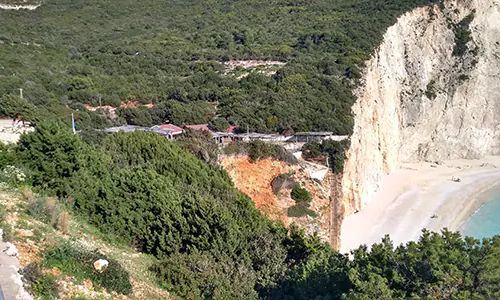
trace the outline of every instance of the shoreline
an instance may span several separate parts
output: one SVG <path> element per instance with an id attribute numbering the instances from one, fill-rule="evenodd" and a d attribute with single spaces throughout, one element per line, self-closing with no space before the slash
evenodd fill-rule
<path id="1" fill-rule="evenodd" d="M 358 213 L 345 218 L 342 226 L 341 237 L 341 253 L 347 253 L 363 244 L 370 245 L 380 241 L 388 233 L 395 246 L 411 241 L 417 240 L 421 234 L 422 229 L 438 232 L 445 227 L 452 231 L 460 231 L 463 226 L 491 197 L 492 192 L 500 187 L 500 156 L 489 156 L 478 160 L 466 160 L 462 159 L 445 161 L 440 165 L 424 162 L 418 163 L 404 164 L 397 170 L 388 175 L 382 176 L 380 190 L 376 192 L 371 202 Z M 453 182 L 452 177 L 459 177 L 461 182 Z"/>

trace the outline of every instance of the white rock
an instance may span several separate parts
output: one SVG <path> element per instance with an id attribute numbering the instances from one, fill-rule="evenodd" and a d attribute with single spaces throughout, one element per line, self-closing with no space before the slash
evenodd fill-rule
<path id="1" fill-rule="evenodd" d="M 93 263 L 94 267 L 97 271 L 102 272 L 106 269 L 109 264 L 108 260 L 100 259 L 96 261 L 95 260 L 94 265 Z"/>
<path id="2" fill-rule="evenodd" d="M 5 253 L 10 256 L 16 256 L 18 255 L 18 251 L 16 247 L 12 243 L 8 242 L 6 244 L 6 248 L 2 251 Z"/>

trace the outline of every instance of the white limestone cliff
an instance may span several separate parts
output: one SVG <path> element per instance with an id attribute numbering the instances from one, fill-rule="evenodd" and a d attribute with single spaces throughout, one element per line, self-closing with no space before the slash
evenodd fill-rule
<path id="1" fill-rule="evenodd" d="M 362 209 L 371 199 L 374 192 L 378 190 L 381 176 L 395 170 L 403 162 L 428 161 L 462 158 L 478 158 L 485 155 L 500 154 L 500 0 L 444 0 L 444 4 L 415 9 L 399 18 L 397 23 L 387 30 L 382 43 L 366 66 L 362 87 L 357 92 L 358 99 L 353 108 L 355 116 L 355 125 L 344 169 L 343 184 L 343 199 L 346 215 Z M 469 52 L 462 56 L 454 55 L 456 33 L 452 24 L 456 24 L 468 16 L 474 16 L 470 26 L 472 40 L 467 44 Z"/>

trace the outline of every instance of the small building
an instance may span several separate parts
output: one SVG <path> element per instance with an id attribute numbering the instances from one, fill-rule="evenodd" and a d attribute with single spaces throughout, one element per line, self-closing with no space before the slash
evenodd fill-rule
<path id="1" fill-rule="evenodd" d="M 332 132 L 297 132 L 287 141 L 292 142 L 303 142 L 320 141 L 326 139 L 328 139 L 331 135 L 332 137 Z"/>
<path id="2" fill-rule="evenodd" d="M 237 134 L 238 132 L 238 127 L 236 126 L 230 126 L 226 131 L 226 132 L 234 134 Z"/>
<path id="3" fill-rule="evenodd" d="M 277 134 L 272 134 L 252 133 L 244 133 L 242 134 L 236 134 L 235 137 L 243 141 L 261 140 L 264 141 L 280 142 L 288 140 L 287 139 L 287 137 Z"/>
<path id="4" fill-rule="evenodd" d="M 147 131 L 154 132 L 169 140 L 173 140 L 174 138 L 173 130 L 168 128 L 162 128 L 153 126 Z"/>
<path id="5" fill-rule="evenodd" d="M 184 131 L 183 129 L 179 127 L 172 124 L 164 124 L 162 125 L 157 125 L 152 127 L 151 129 L 158 128 L 165 130 L 170 130 L 173 138 L 174 138 L 179 135 L 181 135 Z"/>
<path id="6" fill-rule="evenodd" d="M 208 124 L 194 124 L 192 125 L 184 125 L 183 128 L 186 129 L 191 129 L 196 130 L 207 131 L 212 132 Z"/>
<path id="7" fill-rule="evenodd" d="M 235 139 L 235 135 L 231 133 L 227 132 L 211 132 L 212 136 L 214 139 L 217 145 L 221 147 L 225 146 Z"/>
<path id="8" fill-rule="evenodd" d="M 116 133 L 121 131 L 126 132 L 145 131 L 149 131 L 149 128 L 145 127 L 138 126 L 132 125 L 123 125 L 125 126 L 120 126 L 108 128 L 103 130 L 104 132 L 109 133 Z"/>
<path id="9" fill-rule="evenodd" d="M 159 126 L 154 126 L 150 128 L 132 125 L 124 125 L 126 126 L 121 126 L 113 127 L 102 130 L 102 131 L 107 133 L 128 132 L 142 131 L 147 132 L 154 132 L 170 140 L 173 140 L 175 135 L 178 135 L 179 133 L 168 127 L 166 128 L 162 128 Z M 182 129 L 178 128 L 180 129 L 182 134 Z"/>

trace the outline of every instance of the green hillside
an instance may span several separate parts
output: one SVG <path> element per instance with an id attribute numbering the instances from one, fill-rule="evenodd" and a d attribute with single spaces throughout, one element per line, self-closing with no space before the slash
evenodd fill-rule
<path id="1" fill-rule="evenodd" d="M 183 299 L 274 299 L 278 300 L 415 299 L 500 299 L 500 236 L 481 241 L 444 230 L 440 235 L 424 231 L 420 240 L 394 248 L 388 236 L 369 250 L 364 245 L 352 252 L 353 259 L 335 252 L 316 235 L 309 236 L 293 225 L 288 228 L 267 219 L 255 208 L 250 198 L 236 190 L 225 172 L 202 162 L 176 145 L 156 134 L 139 132 L 114 134 L 105 138 L 96 147 L 86 143 L 64 126 L 51 123 L 38 126 L 36 131 L 22 137 L 18 146 L 0 146 L 0 197 L 2 189 L 32 186 L 39 195 L 55 195 L 59 197 L 35 197 L 24 189 L 27 203 L 8 206 L 20 210 L 25 218 L 33 217 L 73 236 L 66 242 L 59 237 L 57 243 L 46 240 L 41 263 L 30 266 L 36 270 L 56 267 L 80 280 L 89 279 L 98 287 L 124 294 L 138 294 L 137 288 L 129 277 L 141 280 L 150 286 L 158 285 Z M 53 277 L 44 272 L 30 273 L 27 265 L 23 272 L 28 272 L 33 291 L 44 299 L 53 299 Z M 8 232 L 31 225 L 30 230 L 43 228 L 48 233 L 54 231 L 33 224 L 32 220 L 19 221 L 11 231 L 0 204 L 0 226 Z M 106 273 L 94 272 L 91 262 L 102 256 L 101 249 L 109 255 L 112 268 Z M 84 241 L 83 232 L 110 245 L 91 243 L 100 247 L 92 251 L 77 245 Z M 128 256 L 118 249 L 127 249 Z M 138 299 L 153 299 L 145 296 Z"/>
<path id="2" fill-rule="evenodd" d="M 387 27 L 394 23 L 397 16 L 417 6 L 430 4 L 433 0 L 312 0 L 254 0 L 244 1 L 164 0 L 124 1 L 102 0 L 46 0 L 40 8 L 32 11 L 0 11 L 0 96 L 7 94 L 17 95 L 22 87 L 25 99 L 39 107 L 49 108 L 35 114 L 30 103 L 16 104 L 16 108 L 0 109 L 0 114 L 14 114 L 21 111 L 30 119 L 38 120 L 47 115 L 69 115 L 49 103 L 68 105 L 84 114 L 81 126 L 105 126 L 102 122 L 89 121 L 80 103 L 98 104 L 100 98 L 103 104 L 117 105 L 126 100 L 158 103 L 178 100 L 180 108 L 170 109 L 171 103 L 166 103 L 153 111 L 153 124 L 174 117 L 177 122 L 205 122 L 213 117 L 213 108 L 206 102 L 217 103 L 217 115 L 236 125 L 256 131 L 309 130 L 328 130 L 340 134 L 350 133 L 353 124 L 350 109 L 354 99 L 350 92 L 360 74 L 359 67 L 378 44 Z M 228 75 L 220 61 L 258 59 L 286 62 L 286 66 L 269 68 L 274 75 L 253 72 L 240 80 L 236 77 L 248 71 L 239 69 Z M 206 113 L 200 113 L 196 119 L 188 117 L 193 102 L 201 104 Z M 150 123 L 149 118 L 143 118 L 135 123 Z"/>

